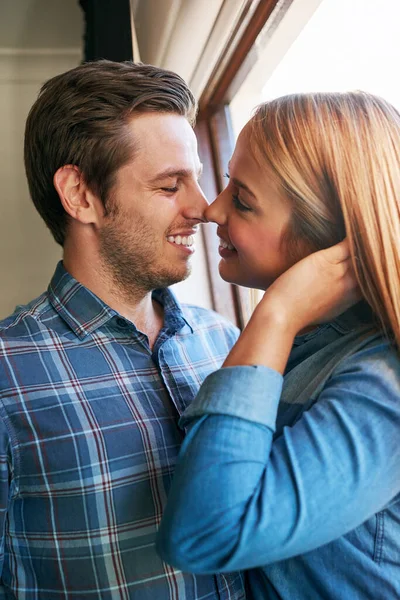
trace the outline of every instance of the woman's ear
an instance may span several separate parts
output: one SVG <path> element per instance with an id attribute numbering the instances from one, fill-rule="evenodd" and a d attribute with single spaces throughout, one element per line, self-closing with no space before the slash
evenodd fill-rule
<path id="1" fill-rule="evenodd" d="M 53 178 L 53 182 L 59 196 L 64 209 L 69 216 L 83 224 L 97 223 L 98 215 L 97 207 L 99 202 L 95 195 L 88 189 L 80 169 L 74 165 L 65 165 L 57 170 Z"/>

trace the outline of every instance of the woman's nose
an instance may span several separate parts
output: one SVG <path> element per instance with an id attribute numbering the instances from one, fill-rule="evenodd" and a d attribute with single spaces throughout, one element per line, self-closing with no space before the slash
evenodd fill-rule
<path id="1" fill-rule="evenodd" d="M 226 213 L 224 204 L 223 199 L 224 200 L 223 196 L 224 192 L 222 192 L 206 209 L 204 214 L 207 221 L 216 223 L 219 225 L 223 225 L 226 220 Z"/>

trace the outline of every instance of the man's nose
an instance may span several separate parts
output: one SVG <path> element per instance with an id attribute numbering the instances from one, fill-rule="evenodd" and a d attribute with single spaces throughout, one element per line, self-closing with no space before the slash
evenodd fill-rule
<path id="1" fill-rule="evenodd" d="M 209 205 L 209 203 L 200 185 L 198 185 L 198 189 L 199 205 L 201 205 L 201 209 L 203 216 L 205 212 Z"/>
<path id="2" fill-rule="evenodd" d="M 191 191 L 190 196 L 190 201 L 186 209 L 185 214 L 186 218 L 196 219 L 202 221 L 206 220 L 205 216 L 205 212 L 208 207 L 208 202 L 200 185 L 197 183 L 195 189 Z"/>

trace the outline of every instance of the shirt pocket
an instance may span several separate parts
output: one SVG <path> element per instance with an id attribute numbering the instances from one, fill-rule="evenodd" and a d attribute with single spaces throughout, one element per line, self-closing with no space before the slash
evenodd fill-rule
<path id="1" fill-rule="evenodd" d="M 349 543 L 353 546 L 356 551 L 363 554 L 378 565 L 382 562 L 384 546 L 385 522 L 385 512 L 382 511 L 375 514 L 361 525 L 344 536 Z"/>

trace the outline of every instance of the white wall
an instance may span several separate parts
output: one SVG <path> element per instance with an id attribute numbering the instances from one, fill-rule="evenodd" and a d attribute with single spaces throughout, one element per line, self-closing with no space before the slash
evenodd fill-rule
<path id="1" fill-rule="evenodd" d="M 83 14 L 77 0 L 0 0 L 0 47 L 5 48 L 21 49 L 25 48 L 32 49 L 51 48 L 55 49 L 80 48 L 83 31 Z"/>
<path id="2" fill-rule="evenodd" d="M 0 15 L 0 238 L 0 318 L 10 313 L 17 304 L 25 303 L 41 293 L 46 287 L 61 253 L 36 211 L 29 197 L 23 162 L 23 140 L 25 120 L 41 86 L 47 79 L 81 63 L 81 41 L 83 33 L 83 15 L 77 2 L 69 0 L 1 0 Z"/>
<path id="3" fill-rule="evenodd" d="M 38 295 L 45 289 L 61 253 L 36 211 L 30 199 L 25 176 L 23 161 L 23 142 L 25 119 L 42 83 L 50 77 L 79 63 L 80 56 L 75 53 L 63 55 L 45 54 L 33 55 L 4 53 L 0 51 L 0 130 L 1 134 L 0 153 L 0 279 L 1 283 L 0 304 L 0 317 L 4 317 L 14 309 L 15 305 L 26 302 Z"/>

